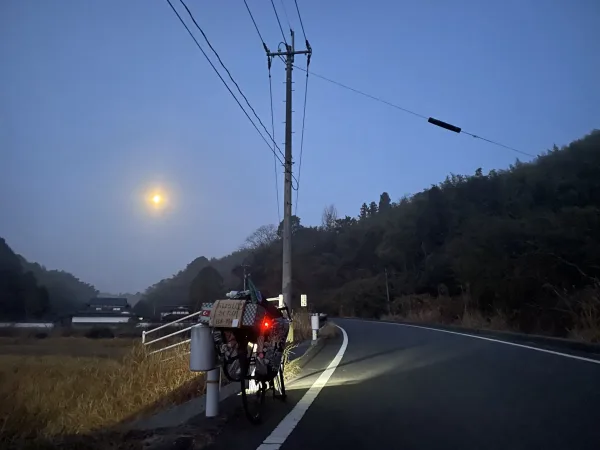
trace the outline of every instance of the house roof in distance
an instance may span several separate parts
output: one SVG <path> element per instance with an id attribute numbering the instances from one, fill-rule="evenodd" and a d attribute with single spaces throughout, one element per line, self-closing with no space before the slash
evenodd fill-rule
<path id="1" fill-rule="evenodd" d="M 125 307 L 129 306 L 126 298 L 99 297 L 91 299 L 88 303 L 88 305 L 93 306 L 100 306 L 121 307 Z"/>

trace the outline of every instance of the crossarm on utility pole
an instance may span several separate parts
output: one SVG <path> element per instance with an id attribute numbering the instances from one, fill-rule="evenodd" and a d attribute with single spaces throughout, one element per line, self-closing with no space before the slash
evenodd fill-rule
<path id="1" fill-rule="evenodd" d="M 267 52 L 267 56 L 273 57 L 276 56 L 286 56 L 290 53 L 286 52 Z M 304 50 L 300 51 L 294 51 L 293 54 L 311 54 L 312 52 L 312 50 Z"/>

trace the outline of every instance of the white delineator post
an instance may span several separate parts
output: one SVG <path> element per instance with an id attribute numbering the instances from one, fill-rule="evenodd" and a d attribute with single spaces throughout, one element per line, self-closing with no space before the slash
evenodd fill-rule
<path id="1" fill-rule="evenodd" d="M 190 370 L 197 372 L 206 372 L 206 406 L 205 411 L 206 417 L 214 417 L 218 415 L 219 411 L 220 379 L 220 368 L 216 365 L 216 360 L 213 339 L 211 330 L 208 326 L 201 324 L 191 327 L 190 358 Z"/>
<path id="2" fill-rule="evenodd" d="M 206 389 L 206 410 L 205 408 L 206 417 L 216 417 L 219 413 L 220 387 L 221 380 L 220 379 L 220 368 L 218 367 L 207 372 Z"/>
<path id="3" fill-rule="evenodd" d="M 315 344 L 318 337 L 319 322 L 320 322 L 319 314 L 312 314 L 311 317 L 312 338 L 312 343 Z"/>

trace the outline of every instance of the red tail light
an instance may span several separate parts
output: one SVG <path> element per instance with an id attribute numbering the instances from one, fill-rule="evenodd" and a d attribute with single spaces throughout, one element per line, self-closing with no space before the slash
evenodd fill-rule
<path id="1" fill-rule="evenodd" d="M 271 323 L 268 319 L 264 319 L 263 322 L 263 328 L 267 329 L 270 328 L 271 324 Z"/>

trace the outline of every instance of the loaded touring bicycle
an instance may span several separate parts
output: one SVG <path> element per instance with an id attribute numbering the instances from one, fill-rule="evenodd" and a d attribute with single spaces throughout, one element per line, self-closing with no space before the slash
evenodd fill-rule
<path id="1" fill-rule="evenodd" d="M 261 421 L 266 392 L 270 390 L 275 398 L 282 400 L 286 398 L 284 378 L 284 352 L 291 319 L 289 310 L 285 306 L 280 308 L 263 298 L 250 279 L 246 278 L 248 289 L 244 291 L 233 291 L 227 294 L 227 299 L 203 304 L 200 322 L 213 327 L 213 338 L 216 354 L 225 376 L 232 382 L 240 382 L 242 401 L 246 415 L 251 422 L 257 423 Z"/>

